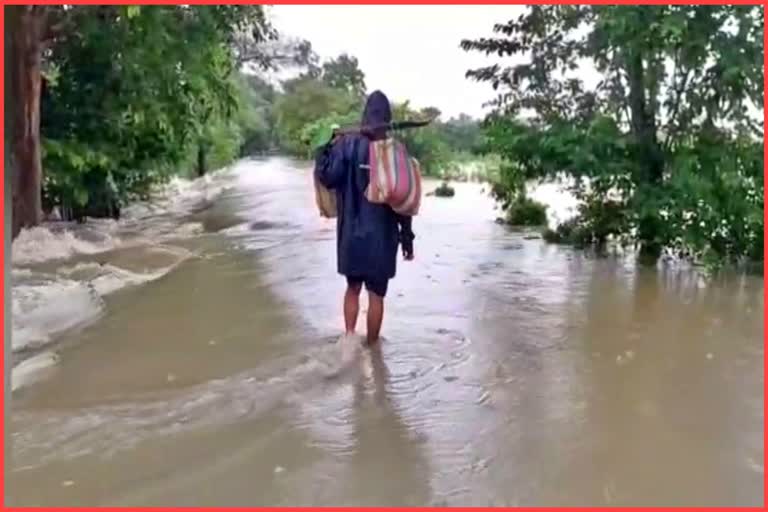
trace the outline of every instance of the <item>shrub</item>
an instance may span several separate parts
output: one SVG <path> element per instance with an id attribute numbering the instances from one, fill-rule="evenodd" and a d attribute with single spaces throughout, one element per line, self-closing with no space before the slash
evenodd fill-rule
<path id="1" fill-rule="evenodd" d="M 444 181 L 435 191 L 435 196 L 447 198 L 452 197 L 456 194 L 454 188 L 449 185 Z"/>
<path id="2" fill-rule="evenodd" d="M 511 202 L 507 210 L 507 223 L 516 226 L 545 226 L 547 223 L 546 206 L 536 201 L 525 196 L 522 196 Z"/>

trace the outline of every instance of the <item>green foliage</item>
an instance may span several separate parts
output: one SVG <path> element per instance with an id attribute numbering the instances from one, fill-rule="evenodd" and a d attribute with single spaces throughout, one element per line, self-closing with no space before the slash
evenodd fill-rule
<path id="1" fill-rule="evenodd" d="M 336 58 L 324 63 L 322 67 L 322 81 L 332 88 L 344 91 L 348 93 L 352 96 L 361 100 L 365 97 L 366 93 L 365 74 L 360 70 L 357 58 L 350 56 L 346 54 L 342 54 Z"/>
<path id="2" fill-rule="evenodd" d="M 543 238 L 550 243 L 568 244 L 580 247 L 594 246 L 599 249 L 605 248 L 607 241 L 613 239 L 622 244 L 626 231 L 625 207 L 619 203 L 610 200 L 606 201 L 599 200 L 582 204 L 576 216 L 559 224 L 554 230 L 547 228 L 543 234 Z"/>
<path id="3" fill-rule="evenodd" d="M 307 154 L 311 154 L 314 150 L 330 141 L 332 137 L 334 127 L 341 127 L 354 125 L 359 119 L 359 115 L 356 111 L 345 114 L 331 114 L 315 121 L 304 126 L 301 133 L 300 138 Z"/>
<path id="4" fill-rule="evenodd" d="M 119 196 L 118 186 L 113 177 L 110 168 L 111 161 L 109 153 L 89 146 L 71 142 L 60 142 L 49 140 L 44 142 L 43 153 L 46 163 L 52 168 L 66 170 L 66 172 L 50 172 L 45 176 L 44 189 L 44 209 L 50 209 L 54 206 L 61 206 L 64 211 L 83 210 L 93 198 L 92 191 L 95 184 L 97 192 L 106 193 L 115 197 Z M 134 181 L 141 176 L 132 175 L 126 178 L 126 182 Z M 119 208 L 119 201 L 115 206 Z"/>
<path id="5" fill-rule="evenodd" d="M 601 244 L 608 236 L 638 244 L 646 255 L 658 255 L 662 247 L 684 247 L 686 251 L 720 261 L 762 258 L 763 206 L 763 179 L 762 124 L 756 112 L 763 109 L 763 8 L 759 6 L 669 6 L 533 6 L 517 19 L 494 26 L 497 37 L 462 42 L 462 49 L 515 58 L 516 64 L 506 67 L 495 65 L 467 72 L 472 79 L 489 82 L 498 93 L 493 103 L 497 110 L 485 123 L 485 150 L 498 153 L 506 163 L 500 170 L 499 187 L 510 190 L 501 200 L 512 198 L 527 180 L 571 177 L 572 191 L 585 205 L 572 227 L 582 241 Z M 578 70 L 592 65 L 600 77 L 595 85 L 586 84 Z"/>
<path id="6" fill-rule="evenodd" d="M 526 196 L 520 196 L 510 204 L 506 211 L 506 222 L 513 226 L 547 226 L 546 206 Z"/>
<path id="7" fill-rule="evenodd" d="M 270 150 L 275 145 L 274 120 L 274 104 L 277 94 L 273 87 L 265 81 L 254 75 L 240 75 L 236 77 L 238 108 L 234 117 L 242 135 L 242 143 L 238 153 L 242 156 L 247 156 Z"/>
<path id="8" fill-rule="evenodd" d="M 547 228 L 542 232 L 542 237 L 546 242 L 554 244 L 566 244 L 580 246 L 586 245 L 585 244 L 580 236 L 581 233 L 578 229 L 578 218 L 574 218 L 565 221 L 557 225 L 555 229 Z"/>
<path id="9" fill-rule="evenodd" d="M 220 168 L 231 162 L 239 156 L 243 140 L 243 135 L 240 127 L 235 120 L 222 118 L 218 118 L 208 124 L 204 131 L 204 136 L 207 152 L 207 163 L 211 169 L 215 169 Z"/>
<path id="10" fill-rule="evenodd" d="M 671 245 L 674 249 L 695 251 L 703 260 L 711 262 L 731 261 L 746 258 L 761 262 L 763 258 L 764 214 L 764 163 L 762 143 L 746 138 L 731 138 L 725 134 L 718 134 L 713 137 L 705 137 L 688 146 L 677 148 L 672 155 L 670 167 L 674 171 L 670 173 L 668 189 L 663 206 L 665 225 L 671 234 Z"/>
<path id="11" fill-rule="evenodd" d="M 473 157 L 483 149 L 484 140 L 482 130 L 479 122 L 467 115 L 461 114 L 459 117 L 450 119 L 446 122 L 436 122 L 436 126 L 442 138 L 447 146 L 457 155 L 470 155 Z"/>
<path id="12" fill-rule="evenodd" d="M 233 128 L 227 120 L 238 107 L 233 75 L 235 63 L 231 44 L 236 32 L 247 31 L 259 39 L 268 29 L 261 6 L 75 6 L 65 10 L 70 30 L 53 41 L 46 58 L 57 79 L 46 84 L 41 107 L 42 133 L 45 139 L 45 196 L 50 203 L 63 205 L 76 218 L 85 214 L 113 215 L 125 201 L 145 193 L 150 185 L 166 178 L 167 170 L 182 162 L 198 143 L 214 145 L 216 159 L 232 152 L 222 141 L 208 140 Z M 229 143 L 239 138 L 228 133 Z"/>
<path id="13" fill-rule="evenodd" d="M 435 189 L 434 194 L 437 197 L 447 198 L 454 197 L 455 193 L 455 189 L 446 182 L 442 182 L 440 186 Z"/>
<path id="14" fill-rule="evenodd" d="M 309 141 L 308 137 L 309 126 L 323 119 L 332 118 L 345 118 L 356 114 L 358 120 L 362 106 L 361 101 L 346 91 L 332 88 L 319 79 L 308 76 L 303 76 L 284 84 L 285 94 L 279 97 L 275 105 L 276 119 L 276 128 L 280 147 L 291 154 L 305 156 L 307 152 Z"/>
<path id="15" fill-rule="evenodd" d="M 443 176 L 446 164 L 449 162 L 451 150 L 442 137 L 436 124 L 433 123 L 425 127 L 400 131 L 395 136 L 405 144 L 409 153 L 419 161 L 424 175 L 429 176 Z M 418 111 L 411 108 L 409 102 L 402 103 L 393 105 L 393 120 L 407 120 L 431 118 L 440 113 L 434 109 L 425 109 Z"/>

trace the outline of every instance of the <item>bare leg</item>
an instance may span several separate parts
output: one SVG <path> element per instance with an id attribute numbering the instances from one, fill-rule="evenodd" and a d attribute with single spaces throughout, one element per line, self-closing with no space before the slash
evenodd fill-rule
<path id="1" fill-rule="evenodd" d="M 361 285 L 355 286 L 348 286 L 344 298 L 344 313 L 346 334 L 353 334 L 356 329 L 357 320 L 359 312 L 359 298 L 361 289 Z"/>
<path id="2" fill-rule="evenodd" d="M 384 304 L 384 299 L 372 292 L 369 292 L 369 304 L 367 316 L 367 343 L 370 345 L 374 344 L 378 341 L 383 320 Z"/>

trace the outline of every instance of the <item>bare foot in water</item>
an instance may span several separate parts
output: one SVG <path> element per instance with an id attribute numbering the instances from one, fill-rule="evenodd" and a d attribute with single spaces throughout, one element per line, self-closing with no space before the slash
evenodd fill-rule
<path id="1" fill-rule="evenodd" d="M 384 337 L 380 336 L 379 337 L 373 338 L 369 338 L 367 337 L 363 339 L 363 346 L 368 347 L 379 347 L 385 339 Z"/>

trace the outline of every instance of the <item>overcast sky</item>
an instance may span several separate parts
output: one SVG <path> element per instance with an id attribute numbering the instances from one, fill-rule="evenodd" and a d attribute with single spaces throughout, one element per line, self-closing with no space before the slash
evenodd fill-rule
<path id="1" fill-rule="evenodd" d="M 333 57 L 345 52 L 358 58 L 369 90 L 381 89 L 394 101 L 410 100 L 414 107 L 436 106 L 446 118 L 463 112 L 478 118 L 483 115 L 482 104 L 495 96 L 491 84 L 474 82 L 464 78 L 467 70 L 500 61 L 497 57 L 487 57 L 476 52 L 468 53 L 458 48 L 462 38 L 491 37 L 493 25 L 517 17 L 524 7 L 518 6 L 490 6 L 470 5 L 448 6 L 385 5 L 373 6 L 338 6 L 334 5 L 304 6 L 281 5 L 270 8 L 274 24 L 282 34 L 309 40 L 321 58 Z"/>

